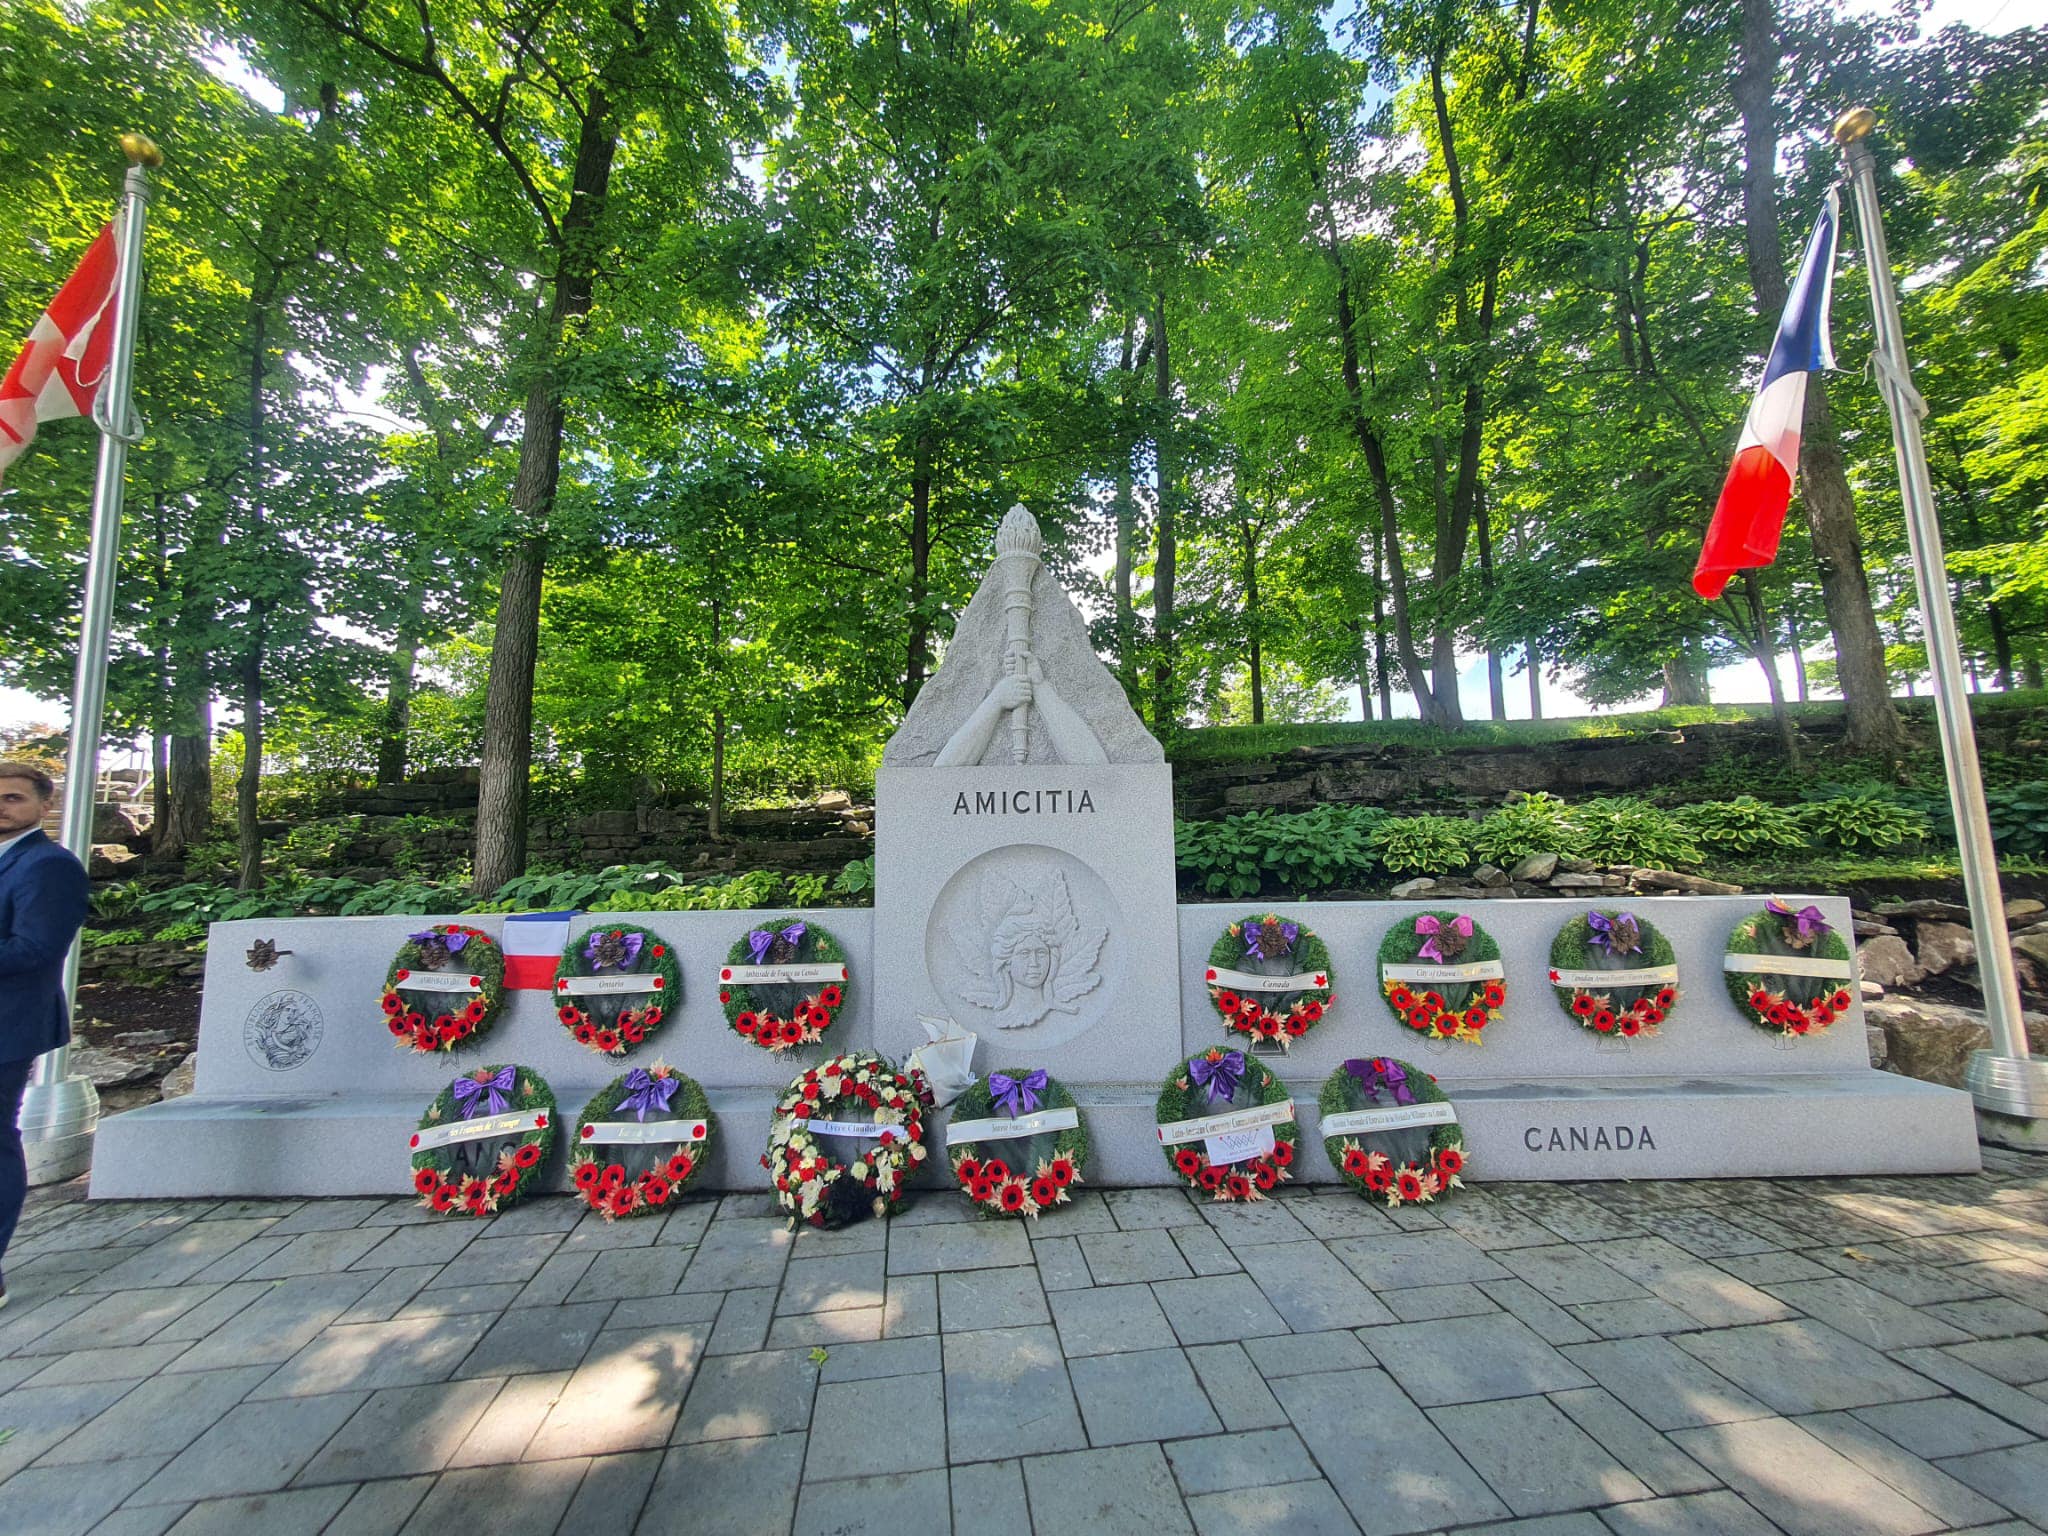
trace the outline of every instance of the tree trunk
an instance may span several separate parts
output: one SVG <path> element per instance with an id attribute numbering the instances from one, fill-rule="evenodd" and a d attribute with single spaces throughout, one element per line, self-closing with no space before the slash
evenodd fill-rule
<path id="1" fill-rule="evenodd" d="M 197 702 L 187 701 L 192 728 L 175 728 L 167 741 L 169 786 L 164 819 L 152 832 L 152 851 L 165 857 L 180 856 L 210 833 L 212 822 L 211 705 L 202 688 Z"/>
<path id="2" fill-rule="evenodd" d="M 1489 510 L 1482 486 L 1476 505 L 1474 521 L 1483 592 L 1488 612 L 1486 650 L 1490 713 L 1494 721 L 1506 720 L 1504 668 L 1501 651 L 1491 632 L 1491 611 L 1494 589 L 1494 571 Z"/>
<path id="3" fill-rule="evenodd" d="M 1783 694 L 1762 599 L 1761 587 L 1753 570 L 1743 573 L 1753 654 L 1764 675 L 1773 718 L 1787 762 L 1796 769 L 1801 763 L 1799 747 Z"/>
<path id="4" fill-rule="evenodd" d="M 1243 566 L 1247 625 L 1251 720 L 1252 725 L 1264 725 L 1265 717 L 1260 600 L 1257 565 L 1257 536 L 1253 524 L 1241 522 L 1239 527 Z"/>
<path id="5" fill-rule="evenodd" d="M 1156 735 L 1167 738 L 1177 730 L 1179 721 L 1175 611 L 1177 567 L 1177 468 L 1174 450 L 1173 387 L 1164 293 L 1156 294 L 1153 314 L 1156 424 L 1155 438 L 1157 539 L 1153 583 L 1155 641 L 1160 655 L 1154 669 L 1153 729 Z"/>
<path id="6" fill-rule="evenodd" d="M 1383 528 L 1375 527 L 1371 533 L 1373 555 L 1373 677 L 1379 700 L 1379 719 L 1391 720 L 1391 685 L 1387 664 L 1382 552 Z"/>
<path id="7" fill-rule="evenodd" d="M 1821 376 L 1809 376 L 1800 461 L 1803 502 L 1835 651 L 1847 725 L 1845 744 L 1850 752 L 1896 760 L 1906 748 L 1904 727 L 1891 698 L 1883 646 L 1870 601 L 1854 507 Z M 1744 130 L 1745 253 L 1760 313 L 1773 319 L 1782 312 L 1788 291 L 1779 226 L 1776 187 L 1777 130 L 1773 92 L 1780 51 L 1772 0 L 1742 0 L 1741 58 L 1734 91 Z"/>
<path id="8" fill-rule="evenodd" d="M 708 837 L 715 841 L 723 838 L 723 811 L 725 796 L 727 722 L 722 709 L 714 708 L 712 715 L 712 765 L 707 824 Z"/>
<path id="9" fill-rule="evenodd" d="M 1118 465 L 1114 505 L 1115 539 L 1113 583 L 1117 671 L 1126 695 L 1136 708 L 1137 672 L 1135 653 L 1136 623 L 1132 591 L 1133 583 L 1134 485 L 1132 466 L 1133 444 L 1125 434 L 1131 404 L 1134 339 L 1136 316 L 1126 317 L 1118 372 L 1121 410 L 1117 439 Z"/>
<path id="10" fill-rule="evenodd" d="M 1809 681 L 1803 653 L 1803 642 L 1797 622 L 1797 590 L 1788 593 L 1786 603 L 1786 620 L 1788 644 L 1794 670 L 1796 697 L 1801 704 L 1809 702 Z"/>
<path id="11" fill-rule="evenodd" d="M 1530 719 L 1541 720 L 1543 716 L 1540 675 L 1540 659 L 1533 641 L 1525 642 L 1525 656 L 1528 678 L 1528 688 L 1530 707 Z"/>
<path id="12" fill-rule="evenodd" d="M 247 650 L 242 666 L 243 758 L 236 793 L 238 869 L 237 888 L 242 891 L 258 891 L 263 883 L 262 863 L 263 843 L 260 829 L 258 795 L 262 766 L 264 729 L 262 671 L 264 649 L 260 628 Z"/>
<path id="13" fill-rule="evenodd" d="M 1709 701 L 1704 679 L 1689 646 L 1682 646 L 1678 652 L 1664 661 L 1662 669 L 1664 678 L 1662 707 L 1694 707 L 1706 705 Z"/>
<path id="14" fill-rule="evenodd" d="M 934 443 L 929 430 L 921 426 L 914 444 L 911 489 L 911 517 L 908 544 L 911 565 L 908 598 L 909 613 L 903 705 L 907 713 L 924 683 L 929 658 L 930 626 L 925 610 L 929 594 L 929 564 L 932 547 L 931 506 L 934 465 Z"/>
<path id="15" fill-rule="evenodd" d="M 511 550 L 501 582 L 486 695 L 472 890 L 484 898 L 524 870 L 532 751 L 533 682 L 537 655 L 540 601 L 547 556 L 547 526 L 558 484 L 565 415 L 559 375 L 567 323 L 589 312 L 597 263 L 596 227 L 608 189 L 617 136 L 609 102 L 594 90 L 580 130 L 569 205 L 561 225 L 552 298 L 524 406 L 520 452 L 511 501 L 524 527 Z"/>
<path id="16" fill-rule="evenodd" d="M 419 635 L 424 623 L 423 602 L 417 578 L 409 583 L 387 676 L 387 692 L 380 730 L 376 764 L 376 784 L 395 785 L 403 784 L 408 766 L 410 703 L 414 687 Z"/>

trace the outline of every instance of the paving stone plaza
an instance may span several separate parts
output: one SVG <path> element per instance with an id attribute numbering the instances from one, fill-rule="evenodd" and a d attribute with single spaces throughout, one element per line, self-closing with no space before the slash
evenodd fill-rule
<path id="1" fill-rule="evenodd" d="M 78 1185 L 37 1192 L 7 1267 L 11 1301 L 0 1322 L 0 1531 L 44 1536 L 443 1532 L 930 1533 L 1514 1531 L 1529 1536 L 1856 1536 L 2048 1527 L 2048 1158 L 1986 1149 L 1986 1172 L 1970 1177 L 1483 1186 L 1392 1214 L 1338 1189 L 1218 1207 L 1166 1189 L 1094 1192 L 1034 1225 L 979 1220 L 959 1196 L 927 1191 L 893 1221 L 791 1233 L 759 1194 L 693 1198 L 663 1218 L 606 1225 L 568 1196 L 537 1199 L 484 1223 L 433 1217 L 406 1199 L 85 1203 Z"/>

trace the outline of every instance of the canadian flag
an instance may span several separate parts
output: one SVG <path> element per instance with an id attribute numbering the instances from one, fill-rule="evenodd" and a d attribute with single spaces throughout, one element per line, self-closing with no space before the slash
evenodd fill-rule
<path id="1" fill-rule="evenodd" d="M 37 324 L 0 385 L 0 476 L 31 445 L 41 421 L 90 415 L 112 351 L 118 251 L 113 225 L 105 225 Z"/>
<path id="2" fill-rule="evenodd" d="M 509 990 L 537 990 L 552 993 L 562 951 L 568 943 L 570 925 L 581 912 L 569 911 L 507 915 L 503 925 L 501 946 L 505 964 L 504 985 Z"/>

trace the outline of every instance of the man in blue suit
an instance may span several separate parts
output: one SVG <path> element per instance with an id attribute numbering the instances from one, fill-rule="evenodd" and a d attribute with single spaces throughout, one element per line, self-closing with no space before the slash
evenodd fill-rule
<path id="1" fill-rule="evenodd" d="M 0 762 L 0 1261 L 4 1257 L 24 1204 L 28 1183 L 18 1115 L 35 1058 L 70 1040 L 62 973 L 65 957 L 88 912 L 88 876 L 75 856 L 40 831 L 54 799 L 54 781 L 40 769 L 30 764 Z M 5 1273 L 0 1271 L 0 1308 L 6 1303 Z"/>

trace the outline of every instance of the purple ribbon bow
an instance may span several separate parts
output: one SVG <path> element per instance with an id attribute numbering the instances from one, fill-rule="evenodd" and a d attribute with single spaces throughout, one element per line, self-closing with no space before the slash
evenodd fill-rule
<path id="1" fill-rule="evenodd" d="M 656 1077 L 642 1068 L 634 1068 L 626 1076 L 624 1086 L 627 1091 L 620 1103 L 620 1109 L 634 1111 L 640 1121 L 645 1122 L 650 1110 L 666 1113 L 680 1080 L 674 1077 Z"/>
<path id="2" fill-rule="evenodd" d="M 1232 1050 L 1213 1060 L 1204 1055 L 1190 1061 L 1190 1076 L 1195 1084 L 1207 1090 L 1208 1102 L 1212 1104 L 1218 1101 L 1232 1102 L 1245 1070 L 1246 1060 L 1242 1052 Z"/>
<path id="3" fill-rule="evenodd" d="M 755 964 L 763 964 L 765 955 L 778 937 L 793 949 L 800 944 L 807 930 L 805 924 L 800 921 L 791 924 L 778 934 L 769 930 L 754 930 L 749 933 L 747 942 Z"/>
<path id="4" fill-rule="evenodd" d="M 469 934 L 457 932 L 444 933 L 431 928 L 407 936 L 410 942 L 426 947 L 438 947 L 451 955 L 460 953 L 469 941 Z"/>
<path id="5" fill-rule="evenodd" d="M 474 1117 L 480 1108 L 492 1114 L 500 1113 L 506 1108 L 508 1095 L 513 1091 L 517 1067 L 507 1064 L 495 1076 L 482 1079 L 472 1076 L 457 1078 L 451 1084 L 451 1091 L 465 1119 Z"/>
<path id="6" fill-rule="evenodd" d="M 616 943 L 621 958 L 611 960 L 600 955 L 607 937 L 606 931 L 600 930 L 591 934 L 583 952 L 584 957 L 594 970 L 604 968 L 609 964 L 616 964 L 622 969 L 634 964 L 645 942 L 642 933 L 628 931 L 621 934 Z"/>
<path id="7" fill-rule="evenodd" d="M 1424 957 L 1441 963 L 1447 959 L 1437 943 L 1444 929 L 1440 919 L 1429 913 L 1416 918 L 1415 932 L 1426 937 L 1418 952 L 1419 959 Z M 1450 931 L 1466 939 L 1472 936 L 1474 925 L 1470 916 L 1458 915 L 1449 924 Z"/>
<path id="8" fill-rule="evenodd" d="M 1390 1090 L 1396 1105 L 1412 1105 L 1417 1101 L 1407 1083 L 1407 1073 L 1399 1063 L 1387 1058 L 1366 1059 L 1348 1059 L 1343 1064 L 1344 1071 L 1357 1080 L 1366 1098 L 1374 1103 L 1378 1103 L 1378 1089 L 1383 1086 Z"/>
<path id="9" fill-rule="evenodd" d="M 1015 1078 L 1001 1072 L 992 1072 L 989 1077 L 990 1091 L 995 1102 L 1011 1118 L 1035 1111 L 1040 1105 L 1039 1095 L 1047 1088 L 1048 1078 L 1045 1070 L 1037 1068 L 1022 1078 Z"/>
<path id="10" fill-rule="evenodd" d="M 1244 931 L 1244 940 L 1246 947 L 1246 959 L 1267 960 L 1278 958 L 1291 952 L 1300 932 L 1299 924 L 1284 921 L 1278 924 L 1279 938 L 1274 954 L 1268 956 L 1263 949 L 1265 931 L 1264 924 L 1246 924 Z"/>
<path id="11" fill-rule="evenodd" d="M 1632 914 L 1618 913 L 1611 919 L 1596 911 L 1588 912 L 1587 922 L 1591 931 L 1589 941 L 1591 945 L 1605 949 L 1611 955 L 1618 957 L 1641 951 L 1641 936 L 1638 921 Z"/>
<path id="12" fill-rule="evenodd" d="M 1773 898 L 1766 901 L 1766 910 L 1774 916 L 1792 920 L 1796 925 L 1795 933 L 1787 936 L 1801 947 L 1810 944 L 1832 930 L 1818 906 L 1810 905 L 1797 912 Z"/>

